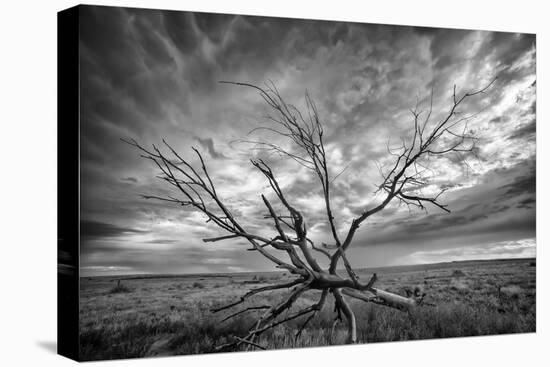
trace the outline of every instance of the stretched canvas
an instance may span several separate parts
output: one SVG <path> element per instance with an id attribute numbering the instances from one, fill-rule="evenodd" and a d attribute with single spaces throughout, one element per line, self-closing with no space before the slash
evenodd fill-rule
<path id="1" fill-rule="evenodd" d="M 85 5 L 58 13 L 59 119 L 59 353 L 79 361 L 273 349 L 535 332 L 536 319 L 535 230 L 536 35 L 479 30 L 450 29 Z"/>

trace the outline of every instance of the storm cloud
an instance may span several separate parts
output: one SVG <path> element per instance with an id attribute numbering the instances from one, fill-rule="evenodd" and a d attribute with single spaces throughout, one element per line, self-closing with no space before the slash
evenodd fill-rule
<path id="1" fill-rule="evenodd" d="M 174 194 L 157 176 L 159 171 L 120 138 L 133 138 L 148 146 L 161 146 L 164 138 L 182 155 L 197 164 L 191 146 L 202 151 L 221 196 L 248 229 L 270 233 L 269 222 L 263 220 L 262 194 L 271 195 L 268 184 L 248 161 L 257 156 L 269 161 L 289 198 L 305 213 L 311 237 L 317 241 L 329 241 L 320 187 L 313 176 L 293 161 L 265 155 L 242 143 L 256 127 L 269 126 L 266 105 L 254 90 L 218 83 L 223 80 L 261 84 L 273 82 L 286 100 L 303 109 L 306 89 L 315 102 L 324 125 L 327 154 L 334 180 L 332 201 L 340 233 L 345 231 L 353 217 L 381 199 L 374 192 L 381 179 L 378 167 L 386 167 L 393 160 L 386 149 L 410 137 L 412 122 L 409 109 L 418 104 L 427 109 L 433 89 L 433 119 L 437 119 L 449 109 L 455 84 L 458 93 L 476 90 L 498 75 L 494 88 L 463 106 L 464 113 L 478 113 L 468 126 L 479 136 L 475 157 L 469 157 L 467 167 L 454 157 L 433 162 L 433 183 L 449 189 L 442 198 L 452 211 L 448 214 L 430 207 L 427 212 L 410 210 L 396 203 L 363 224 L 355 239 L 353 261 L 356 266 L 379 266 L 477 257 L 531 256 L 534 245 L 535 230 L 536 44 L 534 35 L 499 32 L 458 30 L 138 9 L 85 6 L 81 8 L 80 38 L 82 266 L 85 274 L 218 272 L 272 269 L 270 265 L 238 241 L 205 245 L 200 239 L 221 234 L 199 214 L 183 207 L 142 199 L 142 194 Z M 266 133 L 261 139 L 277 139 Z"/>

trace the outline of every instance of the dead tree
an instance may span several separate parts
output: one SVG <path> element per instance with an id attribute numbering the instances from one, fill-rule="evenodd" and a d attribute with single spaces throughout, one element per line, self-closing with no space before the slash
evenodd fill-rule
<path id="1" fill-rule="evenodd" d="M 408 142 L 403 138 L 400 148 L 387 150 L 396 159 L 387 169 L 381 168 L 382 182 L 377 188 L 383 199 L 374 206 L 365 208 L 360 215 L 353 219 L 345 232 L 338 231 L 331 204 L 331 178 L 325 148 L 324 131 L 316 106 L 306 92 L 306 114 L 285 101 L 273 84 L 264 87 L 243 83 L 221 82 L 255 89 L 263 99 L 272 113 L 269 118 L 273 126 L 261 128 L 289 140 L 294 148 L 288 149 L 271 142 L 254 142 L 257 147 L 286 156 L 312 171 L 318 180 L 324 199 L 327 220 L 332 236 L 332 244 L 317 244 L 308 237 L 308 230 L 303 212 L 289 201 L 270 166 L 262 159 L 251 160 L 251 164 L 264 175 L 282 211 L 277 212 L 268 198 L 262 194 L 261 198 L 267 212 L 264 218 L 272 223 L 274 234 L 268 237 L 249 231 L 241 218 L 237 217 L 220 196 L 201 153 L 194 148 L 199 164 L 194 166 L 163 140 L 163 149 L 156 147 L 146 148 L 134 140 L 124 141 L 140 150 L 142 157 L 152 162 L 160 171 L 159 178 L 176 189 L 180 196 L 143 196 L 147 199 L 154 199 L 194 209 L 204 214 L 210 223 L 227 233 L 223 236 L 202 239 L 209 243 L 232 239 L 244 239 L 251 245 L 250 250 L 256 251 L 272 262 L 276 267 L 296 275 L 292 281 L 255 288 L 244 294 L 235 302 L 212 309 L 215 313 L 242 305 L 254 295 L 275 290 L 287 290 L 280 302 L 272 305 L 242 307 L 227 316 L 224 320 L 250 312 L 262 311 L 246 335 L 235 336 L 233 341 L 221 347 L 240 346 L 262 348 L 257 339 L 262 333 L 286 322 L 296 319 L 304 320 L 296 333 L 297 338 L 311 320 L 323 309 L 329 296 L 333 298 L 335 315 L 339 320 L 343 314 L 347 322 L 347 341 L 354 344 L 357 340 L 355 315 L 349 303 L 349 298 L 370 302 L 406 311 L 421 304 L 425 296 L 424 292 L 416 292 L 406 297 L 375 288 L 376 273 L 367 282 L 359 278 L 346 255 L 361 224 L 394 201 L 425 210 L 427 203 L 449 213 L 447 206 L 439 201 L 444 188 L 434 195 L 424 195 L 422 188 L 430 183 L 429 160 L 448 155 L 462 155 L 474 152 L 476 138 L 468 129 L 467 124 L 472 115 L 464 115 L 458 109 L 467 99 L 486 92 L 495 80 L 485 87 L 459 96 L 454 88 L 450 108 L 439 121 L 432 121 L 433 90 L 427 111 L 411 110 L 414 129 Z M 304 308 L 292 310 L 296 300 L 314 289 L 320 294 L 317 302 Z M 329 267 L 324 268 L 318 263 L 317 256 L 325 256 Z M 344 272 L 336 272 L 342 262 Z"/>

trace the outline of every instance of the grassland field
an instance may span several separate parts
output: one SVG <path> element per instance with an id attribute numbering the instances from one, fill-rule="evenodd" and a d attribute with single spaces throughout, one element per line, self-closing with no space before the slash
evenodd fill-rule
<path id="1" fill-rule="evenodd" d="M 244 335 L 258 313 L 250 312 L 224 322 L 223 318 L 236 310 L 212 314 L 210 309 L 236 300 L 250 289 L 291 279 L 288 273 L 270 272 L 264 273 L 202 274 L 192 275 L 130 275 L 114 277 L 81 277 L 80 282 L 80 355 L 82 360 L 93 360 L 205 353 L 216 352 L 215 347 L 232 340 L 233 335 Z M 376 287 L 404 295 L 408 289 L 421 285 L 427 294 L 426 302 L 434 306 L 418 307 L 409 313 L 356 300 L 350 300 L 357 318 L 359 343 L 365 343 L 498 334 L 536 332 L 536 259 L 511 259 L 503 260 L 470 261 L 358 270 L 358 276 L 367 280 L 374 271 L 379 275 Z M 327 303 L 323 311 L 310 322 L 299 338 L 294 337 L 303 320 L 298 319 L 282 325 L 262 335 L 258 342 L 269 349 L 323 346 L 343 344 L 346 339 L 346 322 L 335 324 L 332 305 Z M 282 297 L 281 291 L 251 297 L 244 306 L 272 304 Z M 320 292 L 312 291 L 297 302 L 296 307 L 304 307 L 317 300 Z"/>

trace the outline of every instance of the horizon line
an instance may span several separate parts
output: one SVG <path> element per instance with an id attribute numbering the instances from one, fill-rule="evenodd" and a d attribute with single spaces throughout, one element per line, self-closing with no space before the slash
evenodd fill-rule
<path id="1" fill-rule="evenodd" d="M 260 273 L 275 273 L 282 272 L 280 273 L 288 272 L 285 270 L 281 270 L 273 269 L 275 270 L 259 271 L 224 272 L 196 273 L 129 273 L 105 275 L 83 275 L 79 274 L 79 278 L 102 277 L 131 276 L 147 276 L 151 277 L 158 276 L 187 276 L 200 275 L 204 276 L 220 274 L 237 274 Z M 383 266 L 363 267 L 357 268 L 357 270 L 380 269 L 388 268 L 421 266 L 454 263 L 479 262 L 498 261 L 529 260 L 536 260 L 536 256 L 534 257 L 520 257 L 498 258 L 486 258 L 462 260 L 441 261 L 430 263 L 404 264 Z M 344 270 L 346 269 L 340 268 L 336 270 Z"/>

